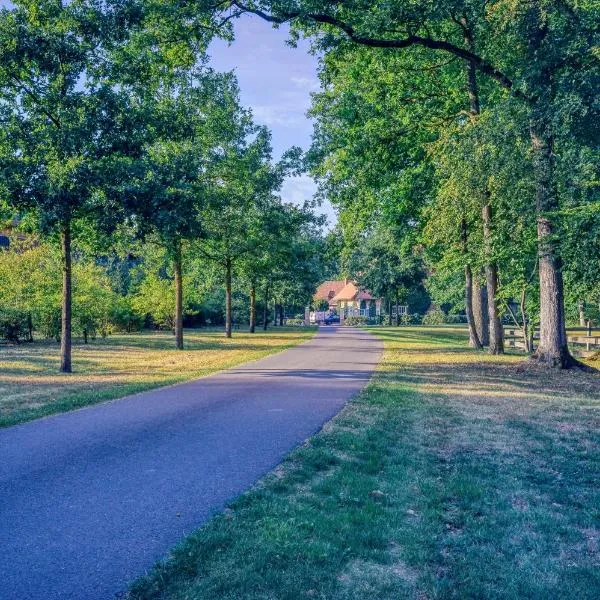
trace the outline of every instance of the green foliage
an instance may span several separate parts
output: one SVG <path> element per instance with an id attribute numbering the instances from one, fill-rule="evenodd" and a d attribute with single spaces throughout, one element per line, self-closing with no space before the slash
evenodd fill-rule
<path id="1" fill-rule="evenodd" d="M 4 339 L 10 342 L 19 343 L 28 333 L 28 318 L 26 313 L 10 308 L 5 308 L 0 306 L 0 339 Z"/>
<path id="2" fill-rule="evenodd" d="M 422 320 L 422 324 L 427 326 L 436 325 L 440 325 L 445 324 L 449 322 L 446 314 L 440 309 L 435 309 L 428 312 L 424 315 Z"/>

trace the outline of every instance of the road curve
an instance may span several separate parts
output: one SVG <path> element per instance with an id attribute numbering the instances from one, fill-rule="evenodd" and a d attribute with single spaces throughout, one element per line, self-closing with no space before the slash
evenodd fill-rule
<path id="1" fill-rule="evenodd" d="M 383 343 L 365 331 L 326 327 L 311 340 L 287 351 L 208 377 L 24 424 L 0 431 L 0 595 L 3 600 L 106 600 L 114 598 L 174 545 L 282 460 L 289 451 L 315 432 L 365 385 L 380 358 Z"/>

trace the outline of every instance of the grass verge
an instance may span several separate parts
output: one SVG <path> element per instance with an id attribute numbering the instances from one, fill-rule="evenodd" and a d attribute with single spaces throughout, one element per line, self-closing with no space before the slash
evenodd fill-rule
<path id="1" fill-rule="evenodd" d="M 278 328 L 258 333 L 235 332 L 233 339 L 226 339 L 221 331 L 189 330 L 185 332 L 185 351 L 174 350 L 173 336 L 167 332 L 145 332 L 126 335 L 116 335 L 88 344 L 76 344 L 73 349 L 73 374 L 59 374 L 59 349 L 57 344 L 50 342 L 0 347 L 0 428 L 51 414 L 70 410 L 91 404 L 203 376 L 289 348 L 312 337 L 317 329 L 311 328 Z"/>
<path id="2" fill-rule="evenodd" d="M 493 357 L 466 349 L 463 331 L 450 329 L 402 328 L 375 330 L 385 340 L 386 350 L 379 370 L 367 388 L 318 434 L 291 455 L 278 469 L 174 549 L 170 558 L 132 586 L 129 599 L 250 600 L 446 598 L 597 598 L 600 588 L 600 377 L 584 373 L 550 373 L 523 366 L 519 356 Z"/>

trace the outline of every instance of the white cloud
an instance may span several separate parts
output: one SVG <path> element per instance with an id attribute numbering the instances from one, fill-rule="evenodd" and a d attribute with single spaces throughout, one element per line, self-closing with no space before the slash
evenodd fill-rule
<path id="1" fill-rule="evenodd" d="M 297 205 L 302 205 L 304 201 L 312 199 L 317 190 L 316 184 L 310 176 L 306 175 L 301 175 L 296 177 L 291 177 L 285 180 L 281 191 L 282 199 L 286 202 L 291 202 Z"/>
<path id="2" fill-rule="evenodd" d="M 301 121 L 302 113 L 298 114 L 285 105 L 278 104 L 276 105 L 255 105 L 252 107 L 253 113 L 257 121 L 269 126 L 276 126 L 288 127 L 296 125 Z"/>
<path id="3" fill-rule="evenodd" d="M 314 78 L 306 77 L 290 76 L 290 81 L 298 88 L 308 92 L 314 92 L 320 89 L 320 84 L 318 79 Z"/>

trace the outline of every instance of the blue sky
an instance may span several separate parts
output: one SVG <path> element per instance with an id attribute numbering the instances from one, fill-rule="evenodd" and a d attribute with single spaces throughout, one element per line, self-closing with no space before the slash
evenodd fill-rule
<path id="1" fill-rule="evenodd" d="M 300 40 L 296 49 L 286 45 L 288 34 L 287 26 L 275 29 L 258 17 L 246 15 L 235 22 L 235 41 L 229 44 L 220 40 L 213 41 L 209 49 L 212 67 L 221 71 L 235 71 L 239 82 L 242 104 L 251 108 L 256 122 L 266 125 L 272 131 L 274 152 L 277 159 L 289 146 L 299 146 L 306 150 L 310 144 L 313 123 L 305 116 L 311 102 L 310 94 L 318 89 L 319 83 L 317 76 L 317 58 L 309 54 L 307 42 Z M 282 190 L 282 196 L 284 200 L 300 203 L 312 197 L 316 188 L 312 178 L 305 176 L 290 178 L 286 181 Z M 335 221 L 335 215 L 330 205 L 323 205 L 319 211 L 327 216 L 331 226 Z"/>

